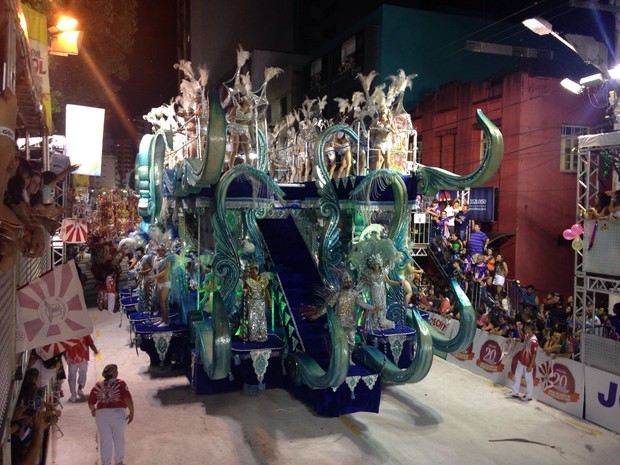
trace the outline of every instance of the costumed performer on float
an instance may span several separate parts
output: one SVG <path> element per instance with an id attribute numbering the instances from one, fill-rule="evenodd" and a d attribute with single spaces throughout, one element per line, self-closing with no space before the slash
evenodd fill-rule
<path id="1" fill-rule="evenodd" d="M 171 286 L 170 276 L 171 262 L 168 258 L 166 248 L 163 244 L 157 247 L 157 258 L 156 256 L 154 267 L 156 274 L 150 276 L 150 280 L 156 283 L 157 287 L 158 301 L 161 314 L 161 325 L 169 325 L 169 319 L 167 303 L 168 296 L 170 292 Z"/>
<path id="2" fill-rule="evenodd" d="M 387 272 L 402 260 L 402 253 L 396 250 L 393 242 L 389 239 L 378 239 L 374 233 L 371 238 L 358 242 L 349 258 L 350 265 L 360 274 L 362 284 L 368 286 L 371 304 L 373 308 L 366 317 L 365 327 L 367 331 L 378 331 L 395 328 L 395 322 L 387 318 L 387 290 L 386 285 L 404 287 L 402 282 L 390 279 Z"/>
<path id="3" fill-rule="evenodd" d="M 142 312 L 151 312 L 151 302 L 152 288 L 149 276 L 153 274 L 153 257 L 151 253 L 147 253 L 141 258 L 139 268 L 136 273 L 136 277 L 138 288 L 139 286 L 140 303 L 143 304 Z"/>
<path id="4" fill-rule="evenodd" d="M 257 265 L 251 265 L 249 276 L 244 279 L 243 288 L 245 299 L 244 321 L 242 325 L 242 339 L 256 342 L 264 342 L 268 340 L 267 331 L 267 325 L 266 310 L 271 307 L 271 298 L 268 286 L 269 284 L 269 276 L 267 272 L 259 273 L 259 269 Z"/>
<path id="5" fill-rule="evenodd" d="M 348 272 L 344 272 L 341 278 L 341 282 L 342 288 L 332 293 L 327 299 L 324 305 L 317 311 L 310 315 L 310 319 L 315 320 L 326 313 L 328 306 L 333 306 L 344 330 L 347 336 L 350 356 L 350 364 L 353 365 L 352 356 L 355 345 L 355 339 L 358 317 L 356 311 L 356 305 L 366 311 L 372 311 L 375 307 L 365 302 L 359 291 L 353 289 L 353 280 L 351 276 Z"/>

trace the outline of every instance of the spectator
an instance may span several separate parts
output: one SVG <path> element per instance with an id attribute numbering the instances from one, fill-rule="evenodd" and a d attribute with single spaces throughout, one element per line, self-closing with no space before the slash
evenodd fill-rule
<path id="1" fill-rule="evenodd" d="M 485 233 L 481 231 L 479 223 L 474 223 L 473 227 L 473 231 L 470 236 L 468 243 L 469 251 L 475 261 L 477 255 L 481 255 L 487 247 L 489 242 L 489 239 Z"/>
<path id="2" fill-rule="evenodd" d="M 588 209 L 587 214 L 589 218 L 599 219 L 603 219 L 609 217 L 610 211 L 611 196 L 604 192 L 599 192 L 595 197 L 594 206 Z"/>
<path id="3" fill-rule="evenodd" d="M 499 317 L 498 325 L 491 330 L 491 334 L 497 335 L 500 336 L 507 336 L 507 334 L 510 328 L 509 329 L 508 319 L 506 315 L 504 314 L 500 314 Z"/>
<path id="4" fill-rule="evenodd" d="M 487 266 L 490 276 L 494 277 L 495 269 L 496 259 L 491 248 L 486 248 L 485 253 L 484 261 Z"/>
<path id="5" fill-rule="evenodd" d="M 67 360 L 68 370 L 68 377 L 69 389 L 71 394 L 69 401 L 73 403 L 77 401 L 77 395 L 81 400 L 85 399 L 85 395 L 83 391 L 87 378 L 89 359 L 89 349 L 93 350 L 96 356 L 99 352 L 91 336 L 87 335 L 79 338 L 79 342 L 68 349 L 65 354 Z M 76 389 L 76 378 L 77 380 L 77 392 Z"/>
<path id="6" fill-rule="evenodd" d="M 526 285 L 525 292 L 521 287 L 522 306 L 521 311 L 528 315 L 530 318 L 534 315 L 538 313 L 540 305 L 539 299 L 535 292 L 535 288 L 532 284 Z"/>
<path id="7" fill-rule="evenodd" d="M 426 208 L 426 212 L 430 217 L 430 224 L 431 222 L 430 231 L 430 238 L 432 239 L 437 234 L 441 213 L 440 207 L 437 199 L 433 199 L 430 206 Z"/>
<path id="8" fill-rule="evenodd" d="M 450 235 L 448 224 L 449 220 L 447 216 L 447 212 L 445 210 L 440 213 L 440 218 L 439 220 L 437 234 L 438 234 L 447 239 L 451 236 Z"/>
<path id="9" fill-rule="evenodd" d="M 470 228 L 470 223 L 472 222 L 471 213 L 468 208 L 468 204 L 464 203 L 461 209 L 455 212 L 455 231 L 462 242 L 467 241 Z"/>
<path id="10" fill-rule="evenodd" d="M 458 207 L 460 207 L 460 203 L 458 199 L 455 199 L 454 202 L 447 201 L 444 211 L 448 220 L 448 225 L 449 235 L 455 233 L 455 216 L 458 210 Z"/>

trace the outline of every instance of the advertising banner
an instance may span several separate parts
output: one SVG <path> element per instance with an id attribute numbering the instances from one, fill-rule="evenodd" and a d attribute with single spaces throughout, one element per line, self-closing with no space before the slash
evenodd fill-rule
<path id="1" fill-rule="evenodd" d="M 26 22 L 30 49 L 30 59 L 32 72 L 36 87 L 41 94 L 41 101 L 43 108 L 44 121 L 50 133 L 52 132 L 52 119 L 49 74 L 48 36 L 47 23 L 47 19 L 44 14 L 39 13 L 26 5 L 22 4 L 22 8 Z"/>
<path id="2" fill-rule="evenodd" d="M 609 429 L 620 434 L 620 376 L 605 372 L 589 366 L 585 366 L 585 384 L 586 398 L 585 419 Z"/>
<path id="3" fill-rule="evenodd" d="M 565 358 L 552 358 L 539 349 L 537 355 L 534 393 L 534 397 L 538 400 L 582 419 L 584 400 L 584 364 Z"/>

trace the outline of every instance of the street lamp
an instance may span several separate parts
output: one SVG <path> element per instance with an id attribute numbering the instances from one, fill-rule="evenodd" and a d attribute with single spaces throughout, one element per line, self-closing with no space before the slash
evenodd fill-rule
<path id="1" fill-rule="evenodd" d="M 83 36 L 82 31 L 77 31 L 78 21 L 74 18 L 64 15 L 59 16 L 56 25 L 47 28 L 51 35 L 51 41 L 49 50 L 49 54 L 61 56 L 78 55 Z"/>
<path id="2" fill-rule="evenodd" d="M 586 64 L 590 64 L 598 69 L 607 80 L 609 77 L 609 73 L 607 69 L 607 57 L 608 51 L 605 45 L 588 36 L 584 36 L 573 34 L 566 34 L 566 39 L 553 30 L 552 25 L 547 21 L 539 17 L 534 17 L 522 21 L 523 25 L 538 35 L 551 35 L 577 54 Z"/>

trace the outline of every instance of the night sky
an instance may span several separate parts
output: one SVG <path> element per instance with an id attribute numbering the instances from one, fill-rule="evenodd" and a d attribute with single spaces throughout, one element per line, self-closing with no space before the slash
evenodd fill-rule
<path id="1" fill-rule="evenodd" d="M 129 116 L 139 120 L 153 107 L 157 107 L 168 102 L 178 94 L 177 71 L 172 68 L 177 61 L 176 46 L 176 21 L 175 17 L 176 1 L 172 0 L 138 0 L 138 22 L 133 51 L 129 64 L 130 78 L 122 84 L 119 97 Z M 116 127 L 112 130 L 120 137 L 128 137 Z"/>
<path id="2" fill-rule="evenodd" d="M 124 82 L 119 97 L 129 116 L 140 120 L 152 108 L 169 102 L 178 93 L 177 74 L 172 65 L 177 62 L 176 41 L 176 0 L 138 0 L 138 29 L 130 62 L 130 78 Z M 540 16 L 551 22 L 555 30 L 563 34 L 574 33 L 594 36 L 598 40 L 606 43 L 612 50 L 614 45 L 613 15 L 589 9 L 574 9 L 568 7 L 568 0 L 544 0 L 536 2 L 523 0 L 505 1 L 484 1 L 462 2 L 462 0 L 435 0 L 431 2 L 420 1 L 421 6 L 453 14 L 473 15 L 498 20 L 504 19 L 514 23 L 531 16 Z M 116 137 L 127 137 L 120 125 L 112 123 L 112 131 Z M 227 19 L 231 22 L 230 27 L 234 29 L 234 14 Z"/>

